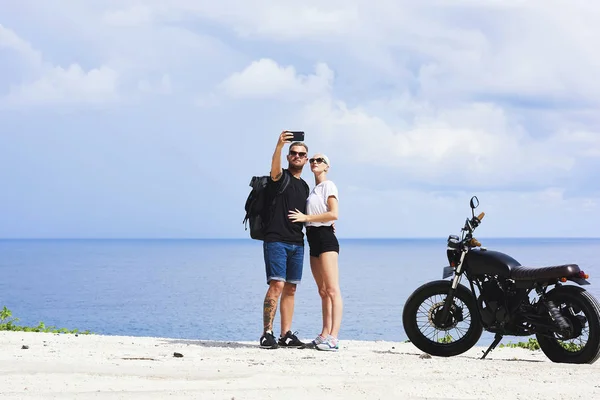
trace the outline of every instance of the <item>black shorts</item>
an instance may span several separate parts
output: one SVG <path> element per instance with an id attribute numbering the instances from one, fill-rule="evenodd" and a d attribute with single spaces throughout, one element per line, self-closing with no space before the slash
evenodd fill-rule
<path id="1" fill-rule="evenodd" d="M 317 227 L 311 226 L 306 227 L 306 235 L 310 249 L 309 253 L 311 257 L 316 257 L 325 252 L 334 251 L 339 254 L 339 244 L 332 227 L 330 226 L 319 226 Z"/>

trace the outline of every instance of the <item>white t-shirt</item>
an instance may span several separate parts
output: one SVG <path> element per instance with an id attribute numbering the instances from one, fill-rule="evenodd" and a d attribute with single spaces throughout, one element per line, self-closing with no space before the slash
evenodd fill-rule
<path id="1" fill-rule="evenodd" d="M 337 186 L 331 181 L 327 180 L 315 186 L 309 195 L 307 202 L 307 215 L 313 215 L 322 214 L 330 211 L 326 201 L 330 196 L 334 196 L 339 201 Z M 329 221 L 327 222 L 307 222 L 305 226 L 331 226 L 335 221 Z"/>

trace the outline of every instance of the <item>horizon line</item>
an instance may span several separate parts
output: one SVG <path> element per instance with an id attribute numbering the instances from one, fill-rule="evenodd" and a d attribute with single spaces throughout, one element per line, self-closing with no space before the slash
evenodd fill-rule
<path id="1" fill-rule="evenodd" d="M 256 239 L 237 237 L 149 237 L 0 237 L 0 240 L 89 240 L 244 240 L 253 241 Z M 590 239 L 599 240 L 600 237 L 590 236 L 499 236 L 495 237 L 489 236 L 479 236 L 477 237 L 488 240 L 505 239 Z M 338 237 L 338 239 L 345 240 L 437 240 L 442 239 L 446 240 L 448 236 L 433 236 L 429 237 Z"/>

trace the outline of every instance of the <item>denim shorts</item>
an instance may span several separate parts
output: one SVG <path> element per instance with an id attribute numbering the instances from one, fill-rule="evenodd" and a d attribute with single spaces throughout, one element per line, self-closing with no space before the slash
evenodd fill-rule
<path id="1" fill-rule="evenodd" d="M 304 245 L 297 245 L 281 242 L 263 242 L 263 248 L 266 271 L 267 283 L 273 280 L 286 282 L 294 284 L 299 284 L 302 278 L 304 251 Z"/>

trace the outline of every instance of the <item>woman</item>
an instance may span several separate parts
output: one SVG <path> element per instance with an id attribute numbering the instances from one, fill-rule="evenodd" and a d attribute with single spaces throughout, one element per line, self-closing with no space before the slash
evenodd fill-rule
<path id="1" fill-rule="evenodd" d="M 338 259 L 339 251 L 339 244 L 333 229 L 333 222 L 338 219 L 338 190 L 334 183 L 326 178 L 330 165 L 329 158 L 323 154 L 317 154 L 309 159 L 311 171 L 315 174 L 315 185 L 307 200 L 307 211 L 306 215 L 297 210 L 289 212 L 289 218 L 294 222 L 304 222 L 306 226 L 306 234 L 310 249 L 310 266 L 322 300 L 323 330 L 313 341 L 313 345 L 320 350 L 335 351 L 339 349 L 338 338 L 341 322 L 343 306 L 339 283 Z"/>

